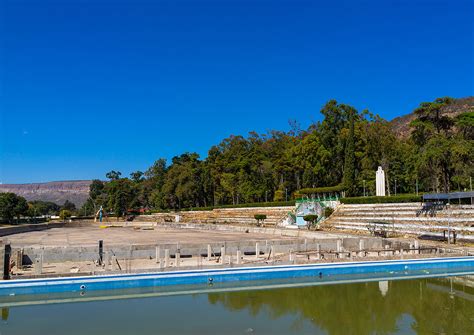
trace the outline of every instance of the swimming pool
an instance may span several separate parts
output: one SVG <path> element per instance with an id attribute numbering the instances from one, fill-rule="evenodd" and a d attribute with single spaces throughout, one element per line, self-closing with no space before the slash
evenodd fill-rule
<path id="1" fill-rule="evenodd" d="M 342 334 L 474 334 L 474 276 L 411 279 L 407 276 L 399 277 L 408 280 L 396 280 L 391 276 L 387 278 L 373 278 L 367 282 L 361 278 L 356 281 L 318 281 L 314 279 L 252 282 L 250 286 L 236 286 L 231 283 L 224 283 L 181 291 L 178 286 L 140 288 L 125 290 L 26 295 L 16 297 L 12 306 L 1 305 L 2 318 L 0 329 L 1 335 L 56 334 L 80 335 L 109 334 L 119 335 L 132 334 L 273 334 Z"/>
<path id="2" fill-rule="evenodd" d="M 437 275 L 460 275 L 469 273 L 474 271 L 474 257 L 454 257 L 452 258 L 435 258 L 362 262 L 325 263 L 302 265 L 271 266 L 183 271 L 111 275 L 40 279 L 13 280 L 0 282 L 0 297 L 68 292 L 82 292 L 157 287 L 196 285 L 213 285 L 227 283 L 242 283 L 254 281 L 308 279 L 316 281 L 330 280 L 338 278 L 355 279 L 359 276 L 366 278 L 390 275 L 429 275 L 433 273 Z"/>

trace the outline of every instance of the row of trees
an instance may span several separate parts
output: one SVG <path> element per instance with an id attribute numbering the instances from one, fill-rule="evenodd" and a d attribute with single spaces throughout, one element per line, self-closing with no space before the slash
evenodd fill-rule
<path id="1" fill-rule="evenodd" d="M 37 200 L 28 202 L 24 197 L 9 192 L 7 193 L 0 193 L 0 220 L 11 223 L 15 221 L 19 222 L 20 217 L 36 218 L 41 216 L 58 215 L 63 212 L 71 216 L 76 210 L 75 204 L 67 200 L 65 202 L 62 206 L 58 205 L 54 202 L 42 201 Z"/>
<path id="2" fill-rule="evenodd" d="M 291 131 L 271 131 L 265 134 L 250 133 L 246 138 L 242 136 L 231 136 L 209 149 L 207 158 L 201 159 L 197 153 L 185 153 L 172 159 L 170 164 L 163 158 L 159 159 L 145 172 L 135 171 L 126 179 L 117 171 L 107 172 L 108 181 L 93 180 L 90 190 L 90 197 L 83 210 L 91 214 L 101 206 L 122 216 L 127 210 L 140 208 L 171 209 L 257 202 L 289 200 L 300 195 L 300 189 L 339 185 L 350 196 L 375 193 L 375 171 L 380 164 L 386 172 L 388 193 L 413 193 L 418 185 L 420 191 L 445 191 L 468 188 L 474 167 L 474 112 L 465 112 L 452 119 L 441 112 L 455 102 L 450 98 L 440 98 L 433 102 L 423 103 L 415 111 L 416 118 L 411 125 L 412 129 L 411 136 L 404 138 L 395 135 L 390 123 L 366 110 L 359 112 L 354 107 L 331 100 L 321 110 L 323 121 L 312 124 L 307 130 L 302 130 L 296 122 L 291 122 Z"/>

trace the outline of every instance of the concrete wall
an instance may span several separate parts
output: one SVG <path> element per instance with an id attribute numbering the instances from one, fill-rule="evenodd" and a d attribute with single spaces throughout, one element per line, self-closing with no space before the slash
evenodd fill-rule
<path id="1" fill-rule="evenodd" d="M 275 253 L 287 253 L 291 250 L 296 252 L 303 251 L 316 250 L 318 245 L 321 251 L 336 251 L 338 243 L 346 250 L 358 250 L 360 238 L 352 238 L 310 239 L 272 240 L 263 241 L 261 240 L 250 240 L 243 242 L 232 242 L 192 244 L 170 244 L 148 245 L 127 245 L 110 247 L 104 243 L 104 257 L 110 257 L 113 255 L 120 259 L 152 259 L 156 257 L 156 248 L 159 247 L 160 251 L 160 257 L 164 257 L 164 250 L 168 249 L 171 257 L 173 257 L 179 248 L 181 257 L 193 257 L 201 255 L 203 256 L 207 255 L 208 246 L 210 246 L 213 254 L 220 255 L 222 246 L 225 246 L 225 253 L 235 255 L 238 249 L 244 254 L 254 254 L 256 250 L 256 244 L 258 243 L 260 252 L 267 255 L 273 245 Z M 96 261 L 99 257 L 99 246 L 94 247 L 47 247 L 41 248 L 29 247 L 23 248 L 24 260 L 24 264 L 29 264 L 34 263 L 36 259 L 42 258 L 44 263 L 56 263 L 68 261 Z M 364 238 L 364 244 L 366 249 L 381 249 L 384 243 L 382 239 L 378 238 Z M 16 253 L 20 248 L 13 248 L 12 252 Z"/>
<path id="2" fill-rule="evenodd" d="M 28 224 L 14 225 L 16 226 L 1 227 L 0 230 L 0 237 L 2 236 L 6 236 L 21 233 L 33 231 L 39 231 L 48 229 L 53 228 L 62 227 L 66 224 L 62 222 L 51 222 L 49 223 Z"/>

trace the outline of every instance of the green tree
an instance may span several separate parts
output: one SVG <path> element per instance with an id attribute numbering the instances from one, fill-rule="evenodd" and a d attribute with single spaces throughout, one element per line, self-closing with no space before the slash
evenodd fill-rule
<path id="1" fill-rule="evenodd" d="M 67 210 L 71 212 L 75 211 L 76 209 L 76 208 L 75 204 L 71 202 L 68 200 L 67 199 L 61 207 L 62 210 Z"/>
<path id="2" fill-rule="evenodd" d="M 118 217 L 122 217 L 126 214 L 128 209 L 132 209 L 134 205 L 135 196 L 133 186 L 131 181 L 126 178 L 121 179 L 113 180 L 106 184 L 106 190 L 108 194 L 108 206 Z"/>
<path id="3" fill-rule="evenodd" d="M 30 215 L 31 214 L 33 214 L 33 216 L 48 215 L 53 215 L 57 214 L 61 207 L 55 203 L 46 201 L 36 200 L 28 202 Z"/>
<path id="4" fill-rule="evenodd" d="M 144 179 L 142 178 L 144 174 L 144 173 L 140 171 L 134 171 L 136 172 L 132 172 L 130 175 L 131 180 L 136 183 L 140 183 Z"/>
<path id="5" fill-rule="evenodd" d="M 163 195 L 163 186 L 165 182 L 167 170 L 167 166 L 166 159 L 160 158 L 144 173 L 145 179 L 142 184 L 139 194 L 139 196 L 142 200 L 143 206 L 152 206 L 156 208 L 165 208 L 166 206 L 164 202 Z"/>
<path id="6" fill-rule="evenodd" d="M 347 195 L 352 196 L 356 195 L 355 182 L 356 173 L 355 150 L 355 133 L 354 135 L 356 111 L 351 107 L 346 107 L 349 115 L 349 133 L 345 148 L 344 171 L 343 179 L 343 183 L 347 191 Z"/>
<path id="7" fill-rule="evenodd" d="M 7 192 L 9 193 L 0 193 L 0 217 L 4 220 L 6 220 L 11 223 L 15 217 L 19 220 L 20 216 L 28 214 L 28 204 L 26 199 L 13 193 Z"/>
<path id="8" fill-rule="evenodd" d="M 107 178 L 112 181 L 115 180 L 116 180 L 120 179 L 121 173 L 122 172 L 111 170 L 113 171 L 111 171 L 107 173 L 106 174 L 106 178 Z"/>
<path id="9" fill-rule="evenodd" d="M 255 214 L 254 217 L 257 222 L 257 226 L 259 227 L 263 225 L 265 220 L 267 219 L 267 216 L 264 214 Z"/>
<path id="10" fill-rule="evenodd" d="M 459 182 L 464 170 L 468 171 L 472 171 L 472 140 L 469 139 L 471 118 L 469 114 L 462 114 L 455 120 L 444 113 L 444 110 L 452 104 L 454 100 L 451 98 L 439 98 L 434 101 L 421 103 L 419 108 L 414 111 L 417 117 L 411 124 L 413 128 L 411 138 L 417 149 L 416 154 L 418 176 L 428 184 L 432 190 L 437 191 L 441 189 L 448 193 L 454 182 Z"/>
<path id="11" fill-rule="evenodd" d="M 72 216 L 72 212 L 71 211 L 66 209 L 62 209 L 60 212 L 60 216 L 59 214 L 61 220 L 65 221 L 65 220 L 70 218 Z"/>
<path id="12" fill-rule="evenodd" d="M 307 223 L 307 226 L 308 230 L 309 230 L 313 228 L 317 228 L 318 215 L 314 214 L 308 214 L 303 217 L 304 221 L 308 222 Z"/>
<path id="13" fill-rule="evenodd" d="M 461 133 L 463 138 L 467 140 L 474 140 L 474 111 L 470 112 L 467 112 L 459 114 L 456 118 L 455 123 L 456 127 L 458 127 Z"/>

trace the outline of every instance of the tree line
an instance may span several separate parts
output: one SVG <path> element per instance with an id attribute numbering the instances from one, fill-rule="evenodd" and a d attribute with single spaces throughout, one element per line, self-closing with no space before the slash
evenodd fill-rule
<path id="1" fill-rule="evenodd" d="M 75 204 L 67 200 L 61 206 L 53 202 L 36 200 L 29 202 L 23 197 L 10 192 L 3 193 L 0 193 L 0 217 L 1 221 L 11 223 L 19 222 L 21 217 L 34 218 L 44 216 L 61 215 L 62 217 L 66 216 L 70 216 L 77 211 Z"/>
<path id="2" fill-rule="evenodd" d="M 442 112 L 456 103 L 453 98 L 439 98 L 432 102 L 421 103 L 414 111 L 415 119 L 410 123 L 411 135 L 406 137 L 397 136 L 389 122 L 366 110 L 360 111 L 349 105 L 330 100 L 321 108 L 322 120 L 312 124 L 305 131 L 294 121 L 290 122 L 291 128 L 288 132 L 272 130 L 262 135 L 252 131 L 247 137 L 232 135 L 209 149 L 207 157 L 202 160 L 197 153 L 184 153 L 171 159 L 170 164 L 162 157 L 145 171 L 137 171 L 124 178 L 119 171 L 111 171 L 106 174 L 107 181 L 93 180 L 90 186 L 89 198 L 79 211 L 69 200 L 61 206 L 50 202 L 36 201 L 28 202 L 23 198 L 10 193 L 0 193 L 0 217 L 8 221 L 24 216 L 57 215 L 62 209 L 72 214 L 92 215 L 102 206 L 106 212 L 122 216 L 128 212 L 147 209 L 164 210 L 292 200 L 315 190 L 328 193 L 344 191 L 346 196 L 375 195 L 375 171 L 380 164 L 386 172 L 386 183 L 388 194 L 424 192 L 444 192 L 470 189 L 474 170 L 474 114 L 473 110 L 451 117 Z"/>
<path id="3" fill-rule="evenodd" d="M 207 157 L 202 160 L 197 153 L 184 153 L 171 159 L 170 165 L 165 158 L 158 159 L 145 171 L 137 171 L 124 178 L 119 171 L 111 171 L 106 174 L 108 181 L 94 180 L 90 187 L 90 196 L 83 208 L 85 212 L 91 213 L 98 210 L 99 206 L 120 216 L 130 210 L 147 209 L 176 209 L 248 203 L 290 200 L 301 196 L 302 189 L 328 187 L 345 191 L 346 196 L 371 195 L 375 194 L 375 172 L 378 166 L 382 166 L 386 173 L 386 182 L 388 193 L 413 193 L 418 190 L 438 192 L 469 188 L 474 168 L 474 111 L 464 112 L 453 119 L 441 112 L 455 102 L 453 98 L 439 98 L 432 102 L 424 102 L 414 111 L 415 119 L 410 125 L 412 132 L 408 138 L 397 137 L 389 122 L 366 110 L 358 111 L 352 106 L 331 100 L 322 107 L 323 120 L 314 123 L 304 130 L 294 121 L 290 122 L 291 128 L 288 132 L 272 130 L 262 135 L 251 131 L 247 137 L 231 135 L 209 149 Z"/>

